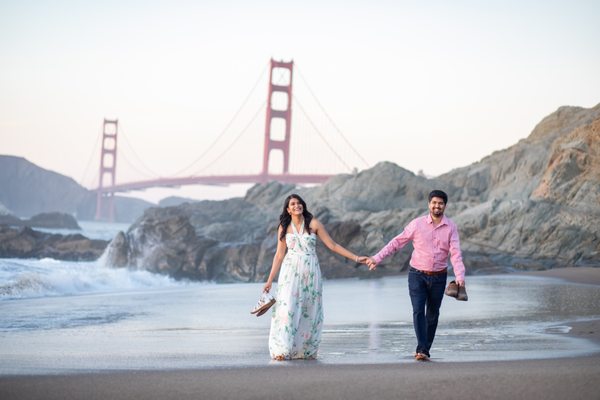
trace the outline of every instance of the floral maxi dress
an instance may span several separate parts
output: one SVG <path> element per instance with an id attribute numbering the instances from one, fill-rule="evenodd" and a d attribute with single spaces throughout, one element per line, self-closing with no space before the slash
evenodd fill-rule
<path id="1" fill-rule="evenodd" d="M 316 358 L 320 342 L 323 322 L 322 291 L 321 271 L 316 253 L 316 244 L 317 238 L 314 233 L 308 234 L 304 232 L 304 223 L 299 233 L 292 222 L 293 233 L 286 234 L 287 252 L 282 264 L 278 280 L 276 301 L 272 316 L 269 340 L 269 350 L 272 358 L 297 359 L 311 359 Z"/>

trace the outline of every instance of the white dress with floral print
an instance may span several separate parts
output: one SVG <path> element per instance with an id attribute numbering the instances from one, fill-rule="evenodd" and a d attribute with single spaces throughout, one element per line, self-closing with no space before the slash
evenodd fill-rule
<path id="1" fill-rule="evenodd" d="M 316 358 L 320 342 L 323 322 L 322 291 L 322 284 L 320 268 L 316 253 L 317 235 L 304 233 L 304 223 L 299 233 L 292 224 L 293 233 L 286 234 L 287 252 L 282 264 L 278 280 L 276 301 L 272 316 L 269 343 L 270 354 L 272 358 L 282 357 L 286 359 L 309 359 Z"/>

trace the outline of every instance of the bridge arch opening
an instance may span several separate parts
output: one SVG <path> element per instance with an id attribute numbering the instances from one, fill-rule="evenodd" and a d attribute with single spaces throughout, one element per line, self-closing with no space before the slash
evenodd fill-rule
<path id="1" fill-rule="evenodd" d="M 273 140 L 277 140 L 281 141 L 285 140 L 286 136 L 286 120 L 283 118 L 272 118 L 270 122 L 270 138 Z"/>
<path id="2" fill-rule="evenodd" d="M 285 172 L 284 167 L 284 151 L 277 149 L 271 151 L 269 159 L 269 172 L 273 174 L 282 174 Z"/>
<path id="3" fill-rule="evenodd" d="M 272 93 L 271 102 L 271 108 L 274 110 L 281 111 L 285 111 L 288 109 L 289 105 L 289 97 L 288 93 L 279 91 Z"/>
<path id="4" fill-rule="evenodd" d="M 284 67 L 276 67 L 276 66 L 272 68 L 272 78 L 271 83 L 274 85 L 289 86 L 291 83 L 291 69 Z"/>

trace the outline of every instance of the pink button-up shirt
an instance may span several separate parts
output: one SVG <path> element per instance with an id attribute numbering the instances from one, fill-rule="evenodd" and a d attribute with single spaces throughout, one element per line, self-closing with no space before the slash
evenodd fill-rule
<path id="1" fill-rule="evenodd" d="M 413 241 L 414 250 L 411 257 L 410 264 L 413 268 L 430 272 L 440 271 L 446 268 L 449 254 L 456 279 L 464 282 L 465 268 L 463 263 L 457 227 L 449 218 L 443 216 L 440 224 L 435 228 L 430 214 L 413 219 L 405 228 L 402 233 L 394 238 L 372 258 L 378 263 L 403 248 L 409 241 Z"/>

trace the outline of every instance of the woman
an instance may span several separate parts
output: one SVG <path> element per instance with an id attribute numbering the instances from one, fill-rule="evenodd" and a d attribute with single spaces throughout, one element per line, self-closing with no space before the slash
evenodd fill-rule
<path id="1" fill-rule="evenodd" d="M 316 253 L 316 236 L 332 251 L 356 262 L 364 262 L 365 258 L 358 256 L 336 243 L 329 235 L 322 224 L 309 212 L 303 199 L 298 194 L 292 194 L 285 199 L 278 229 L 276 253 L 274 257 L 270 274 L 263 290 L 269 292 L 274 279 L 281 269 L 278 280 L 278 291 L 271 323 L 269 347 L 271 357 L 278 361 L 294 359 L 312 359 L 316 358 L 320 342 L 323 319 L 321 273 Z"/>

